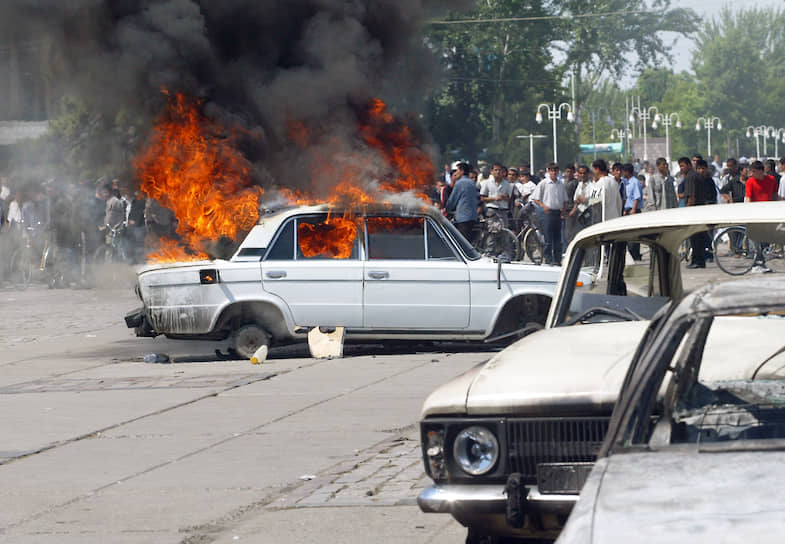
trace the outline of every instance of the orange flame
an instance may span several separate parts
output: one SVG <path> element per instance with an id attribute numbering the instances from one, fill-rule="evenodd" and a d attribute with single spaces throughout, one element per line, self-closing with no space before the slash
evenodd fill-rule
<path id="1" fill-rule="evenodd" d="M 134 165 L 143 190 L 147 195 L 173 211 L 178 220 L 177 231 L 184 246 L 178 249 L 176 244 L 164 243 L 161 250 L 147 258 L 153 261 L 170 260 L 191 260 L 205 256 L 201 249 L 203 241 L 219 239 L 222 235 L 235 240 L 239 231 L 248 231 L 258 220 L 258 202 L 264 191 L 250 183 L 250 163 L 233 146 L 223 127 L 206 118 L 201 111 L 201 103 L 179 93 L 170 99 L 168 108 L 155 127 L 149 145 L 135 160 Z"/>
<path id="2" fill-rule="evenodd" d="M 300 223 L 298 227 L 298 244 L 303 256 L 310 258 L 321 256 L 332 258 L 345 259 L 350 257 L 357 234 L 357 228 L 355 222 L 349 219 L 338 217 L 329 217 L 325 222 L 317 224 Z"/>

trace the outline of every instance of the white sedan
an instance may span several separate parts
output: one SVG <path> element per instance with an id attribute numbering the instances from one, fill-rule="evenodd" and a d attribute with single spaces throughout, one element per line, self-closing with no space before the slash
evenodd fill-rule
<path id="1" fill-rule="evenodd" d="M 509 341 L 544 323 L 560 273 L 560 268 L 517 263 L 502 263 L 480 255 L 435 208 L 410 209 L 392 205 L 380 205 L 347 212 L 324 205 L 291 208 L 263 217 L 247 236 L 231 259 L 149 266 L 138 274 L 137 292 L 144 306 L 126 315 L 126 323 L 140 336 L 165 335 L 169 338 L 231 340 L 234 351 L 248 358 L 259 346 L 303 341 L 312 327 L 345 327 L 347 340 L 403 339 L 410 340 Z"/>

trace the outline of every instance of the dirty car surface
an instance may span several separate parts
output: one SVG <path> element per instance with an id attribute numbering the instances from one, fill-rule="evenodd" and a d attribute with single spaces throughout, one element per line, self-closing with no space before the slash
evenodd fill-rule
<path id="1" fill-rule="evenodd" d="M 390 339 L 475 341 L 501 339 L 510 342 L 526 325 L 543 326 L 559 274 L 559 268 L 516 263 L 500 263 L 479 255 L 441 214 L 433 208 L 407 209 L 390 205 L 346 211 L 324 205 L 292 208 L 265 217 L 252 229 L 231 259 L 146 267 L 139 273 L 137 291 L 144 305 L 125 319 L 139 336 L 167 335 L 172 338 L 197 339 L 230 339 L 238 354 L 248 357 L 258 347 L 304 340 L 312 327 L 345 327 L 347 340 Z"/>
<path id="2" fill-rule="evenodd" d="M 741 224 L 771 233 L 774 241 L 785 228 L 783 203 L 761 203 L 662 211 L 621 218 L 590 227 L 580 232 L 568 249 L 563 270 L 545 329 L 519 340 L 488 361 L 437 389 L 426 400 L 422 408 L 421 436 L 425 468 L 435 483 L 420 494 L 417 501 L 424 512 L 448 513 L 469 529 L 468 542 L 482 542 L 488 537 L 555 538 L 563 526 L 600 450 L 625 374 L 651 319 L 672 301 L 680 301 L 686 293 L 723 273 L 716 269 L 684 270 L 679 255 L 682 242 L 697 232 Z M 643 260 L 631 260 L 627 245 L 640 243 Z M 593 282 L 580 281 L 585 273 L 593 275 Z"/>
<path id="3" fill-rule="evenodd" d="M 599 459 L 590 476 L 573 513 L 558 543 L 663 542 L 780 542 L 785 528 L 785 479 L 781 476 L 785 453 L 785 278 L 765 276 L 703 288 L 653 321 L 627 374 Z"/>

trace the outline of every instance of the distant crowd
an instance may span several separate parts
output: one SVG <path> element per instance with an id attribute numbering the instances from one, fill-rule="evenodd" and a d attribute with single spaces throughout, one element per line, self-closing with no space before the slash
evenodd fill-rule
<path id="1" fill-rule="evenodd" d="M 0 176 L 0 261 L 8 265 L 12 253 L 23 245 L 30 245 L 39 257 L 49 247 L 58 253 L 50 258 L 71 272 L 87 262 L 92 263 L 97 255 L 105 256 L 103 249 L 112 243 L 112 258 L 131 264 L 143 261 L 145 249 L 145 238 L 149 235 L 174 237 L 176 224 L 174 214 L 137 190 L 132 190 L 117 179 L 100 179 L 95 182 L 83 181 L 50 180 L 43 183 L 16 183 L 5 176 Z M 0 274 L 11 274 L 15 271 L 0 268 Z"/>
<path id="2" fill-rule="evenodd" d="M 465 162 L 445 166 L 444 175 L 437 180 L 432 195 L 433 204 L 443 210 L 467 239 L 471 240 L 479 220 L 491 214 L 499 217 L 516 233 L 526 228 L 533 218 L 537 218 L 544 235 L 544 260 L 546 264 L 560 264 L 563 250 L 579 230 L 591 224 L 629 214 L 685 206 L 785 199 L 785 159 L 747 162 L 729 158 L 722 164 L 718 155 L 711 163 L 696 153 L 692 158 L 682 157 L 677 160 L 678 170 L 672 169 L 665 158 L 659 158 L 652 164 L 637 159 L 630 163 L 610 163 L 600 158 L 587 165 L 568 165 L 562 170 L 558 164 L 551 163 L 537 173 L 532 173 L 530 162 L 522 161 L 517 168 L 495 163 L 477 168 Z M 694 247 L 690 268 L 705 267 L 707 242 L 704 234 L 692 241 Z M 629 250 L 636 261 L 641 258 L 638 248 L 633 245 Z"/>

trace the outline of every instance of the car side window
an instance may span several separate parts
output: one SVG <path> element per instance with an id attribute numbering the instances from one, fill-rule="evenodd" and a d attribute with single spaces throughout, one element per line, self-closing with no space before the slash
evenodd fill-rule
<path id="1" fill-rule="evenodd" d="M 430 222 L 426 222 L 427 244 L 427 256 L 428 260 L 450 261 L 456 261 L 457 258 L 453 250 L 443 238 L 437 227 Z"/>
<path id="2" fill-rule="evenodd" d="M 272 246 L 268 252 L 265 260 L 294 260 L 294 220 L 289 220 L 280 231 Z"/>
<path id="3" fill-rule="evenodd" d="M 359 259 L 360 249 L 357 225 L 354 220 L 325 214 L 297 218 L 296 241 L 296 260 L 310 260 Z"/>
<path id="4" fill-rule="evenodd" d="M 425 239 L 424 218 L 396 217 L 367 217 L 366 223 L 368 246 L 368 260 L 425 260 Z"/>

